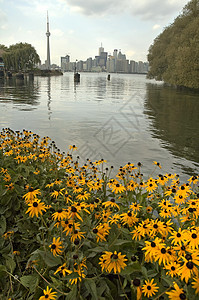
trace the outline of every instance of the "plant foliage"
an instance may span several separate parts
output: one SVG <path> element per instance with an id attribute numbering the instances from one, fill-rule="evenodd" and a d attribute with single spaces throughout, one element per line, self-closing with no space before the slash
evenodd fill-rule
<path id="1" fill-rule="evenodd" d="M 192 0 L 183 8 L 182 12 L 175 20 L 172 24 L 165 28 L 163 32 L 155 39 L 153 44 L 149 48 L 148 58 L 150 69 L 148 76 L 150 78 L 154 78 L 157 80 L 162 80 L 172 85 L 181 86 L 198 89 L 199 87 L 199 0 Z"/>
<path id="2" fill-rule="evenodd" d="M 199 287 L 198 271 L 199 267 L 199 231 L 198 227 L 199 205 L 198 176 L 192 176 L 185 185 L 181 183 L 178 174 L 164 174 L 144 179 L 141 170 L 142 165 L 129 163 L 120 168 L 116 176 L 111 176 L 112 168 L 107 168 L 104 159 L 93 162 L 89 160 L 81 165 L 78 157 L 74 160 L 75 145 L 71 145 L 67 154 L 61 153 L 49 137 L 40 138 L 38 135 L 26 130 L 20 132 L 5 128 L 0 133 L 0 299 L 26 300 L 37 299 L 95 300 L 118 299 L 194 299 L 198 299 Z M 161 165 L 154 160 L 154 172 L 161 169 Z"/>

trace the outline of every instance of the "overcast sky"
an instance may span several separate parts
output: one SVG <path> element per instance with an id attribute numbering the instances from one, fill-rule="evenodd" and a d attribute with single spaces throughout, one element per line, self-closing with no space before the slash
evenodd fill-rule
<path id="1" fill-rule="evenodd" d="M 112 53 L 114 49 L 121 49 L 121 52 L 126 54 L 127 59 L 139 60 L 146 61 L 149 47 L 153 42 L 154 38 L 163 31 L 164 28 L 173 22 L 175 18 L 179 15 L 188 0 L 81 0 L 0 0 L 0 43 L 8 46 L 20 42 L 26 42 L 32 44 L 36 49 L 43 63 L 46 58 L 46 15 L 48 10 L 50 25 L 50 32 L 51 62 L 60 65 L 60 57 L 69 54 L 71 57 L 71 61 L 77 60 L 85 60 L 98 54 L 98 49 L 102 43 L 104 48 L 108 53 Z"/>

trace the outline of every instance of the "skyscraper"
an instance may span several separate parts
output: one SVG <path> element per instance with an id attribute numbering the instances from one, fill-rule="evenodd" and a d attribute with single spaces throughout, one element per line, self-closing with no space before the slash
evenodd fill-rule
<path id="1" fill-rule="evenodd" d="M 101 53 L 104 52 L 104 47 L 103 49 L 102 44 L 101 42 L 101 47 L 99 47 L 99 56 L 101 56 Z"/>
<path id="2" fill-rule="evenodd" d="M 50 60 L 50 45 L 49 40 L 50 34 L 49 30 L 49 26 L 48 11 L 47 13 L 47 30 L 46 34 L 47 38 L 47 56 L 46 65 L 46 69 L 50 70 L 51 66 L 50 68 L 51 65 Z"/>

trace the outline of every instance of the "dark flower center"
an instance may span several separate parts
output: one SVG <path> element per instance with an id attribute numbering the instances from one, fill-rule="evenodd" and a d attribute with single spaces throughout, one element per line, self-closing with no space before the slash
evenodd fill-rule
<path id="1" fill-rule="evenodd" d="M 131 259 L 134 263 L 137 259 L 136 256 L 133 255 L 132 257 L 131 255 Z"/>
<path id="2" fill-rule="evenodd" d="M 112 253 L 111 258 L 115 260 L 118 259 L 118 255 L 117 254 L 113 254 Z"/>
<path id="3" fill-rule="evenodd" d="M 133 285 L 137 287 L 140 286 L 140 282 L 141 284 L 140 279 L 137 279 L 137 278 L 133 280 Z"/>
<path id="4" fill-rule="evenodd" d="M 111 199 L 111 203 L 112 201 L 114 204 L 115 200 L 116 199 Z"/>
<path id="5" fill-rule="evenodd" d="M 197 237 L 197 236 L 194 232 L 192 235 L 193 240 L 194 239 L 198 238 Z"/>
<path id="6" fill-rule="evenodd" d="M 180 233 L 177 233 L 177 236 L 178 238 L 182 236 L 181 235 Z"/>
<path id="7" fill-rule="evenodd" d="M 155 242 L 151 242 L 151 247 L 156 247 L 156 246 Z"/>
<path id="8" fill-rule="evenodd" d="M 75 212 L 73 213 L 77 212 L 77 210 L 73 205 L 71 208 L 71 212 Z"/>
<path id="9" fill-rule="evenodd" d="M 132 215 L 132 213 L 130 212 L 128 212 L 128 216 L 131 217 Z"/>
<path id="10" fill-rule="evenodd" d="M 33 207 L 36 207 L 34 208 L 38 207 L 38 203 L 37 202 L 33 202 Z"/>
<path id="11" fill-rule="evenodd" d="M 175 267 L 173 265 L 171 268 L 172 271 L 175 271 Z"/>
<path id="12" fill-rule="evenodd" d="M 120 184 L 116 184 L 116 187 L 120 187 Z"/>
<path id="13" fill-rule="evenodd" d="M 157 226 L 159 225 L 155 224 L 152 226 L 156 229 L 159 227 Z"/>
<path id="14" fill-rule="evenodd" d="M 52 250 L 56 249 L 56 245 L 54 244 L 52 244 L 51 247 L 51 249 L 54 249 Z"/>
<path id="15" fill-rule="evenodd" d="M 190 261 L 186 263 L 187 268 L 192 269 L 193 269 L 194 265 L 192 261 Z"/>
<path id="16" fill-rule="evenodd" d="M 151 290 L 151 286 L 147 286 L 147 289 L 150 290 Z"/>
<path id="17" fill-rule="evenodd" d="M 182 293 L 179 295 L 180 299 L 185 300 L 186 299 L 186 295 L 183 293 Z"/>
<path id="18" fill-rule="evenodd" d="M 94 232 L 96 234 L 98 231 L 97 227 L 96 229 L 95 227 L 93 230 L 93 234 Z"/>
<path id="19" fill-rule="evenodd" d="M 161 251 L 162 254 L 165 254 L 166 253 L 166 249 L 164 248 L 162 248 Z"/>
<path id="20" fill-rule="evenodd" d="M 191 260 L 192 258 L 193 257 L 189 254 L 186 254 L 185 258 L 188 260 Z"/>

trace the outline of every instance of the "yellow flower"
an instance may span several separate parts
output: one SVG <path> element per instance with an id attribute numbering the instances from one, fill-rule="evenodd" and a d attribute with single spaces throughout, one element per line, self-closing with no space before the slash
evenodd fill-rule
<path id="1" fill-rule="evenodd" d="M 31 186 L 29 189 L 29 192 L 24 195 L 23 198 L 25 198 L 25 202 L 27 203 L 31 203 L 37 196 L 38 195 L 42 192 L 40 192 L 40 189 L 38 189 L 34 190 Z"/>
<path id="2" fill-rule="evenodd" d="M 195 292 L 197 295 L 199 292 L 199 277 L 197 277 L 193 279 L 195 282 L 192 282 L 192 287 L 197 290 Z"/>
<path id="3" fill-rule="evenodd" d="M 113 269 L 114 273 L 120 273 L 122 268 L 123 269 L 124 269 L 126 265 L 125 261 L 127 261 L 127 260 L 126 256 L 121 254 L 121 252 L 117 253 L 115 250 L 114 253 L 106 251 L 105 250 L 105 254 L 104 254 L 100 257 L 100 261 L 99 263 L 101 266 L 103 272 L 104 268 L 106 271 L 110 273 Z"/>
<path id="4" fill-rule="evenodd" d="M 52 252 L 54 256 L 61 254 L 63 250 L 62 242 L 60 241 L 60 237 L 56 239 L 57 238 L 53 237 L 53 241 L 51 245 L 49 246 L 51 250 L 51 252 Z"/>
<path id="5" fill-rule="evenodd" d="M 174 283 L 174 290 L 170 291 L 171 292 L 166 292 L 166 293 L 169 297 L 170 300 L 176 300 L 187 299 L 185 292 L 182 288 L 178 288 L 180 287 L 176 284 L 178 283 Z"/>
<path id="6" fill-rule="evenodd" d="M 58 209 L 57 212 L 53 213 L 52 216 L 53 220 L 57 220 L 56 219 L 60 221 L 61 220 L 62 220 L 66 219 L 67 215 L 67 213 L 65 209 Z"/>
<path id="7" fill-rule="evenodd" d="M 160 168 L 161 168 L 161 166 L 159 162 L 153 161 L 154 164 Z"/>
<path id="8" fill-rule="evenodd" d="M 67 275 L 72 273 L 72 271 L 67 269 L 66 267 L 66 263 L 65 263 L 59 267 L 54 273 L 55 274 L 59 273 L 58 272 L 62 273 L 62 274 L 65 278 L 66 274 L 67 274 Z"/>
<path id="9" fill-rule="evenodd" d="M 105 208 L 109 207 L 109 206 L 113 208 L 117 208 L 119 211 L 120 209 L 119 205 L 115 202 L 115 199 L 111 199 L 110 201 L 107 201 L 103 203 L 103 206 L 105 206 Z"/>
<path id="10" fill-rule="evenodd" d="M 43 290 L 44 296 L 42 296 L 38 299 L 40 300 L 44 300 L 49 299 L 47 300 L 52 300 L 56 299 L 56 295 L 57 293 L 56 292 L 52 292 L 52 288 L 50 289 L 49 289 L 48 285 L 46 290 Z"/>
<path id="11" fill-rule="evenodd" d="M 151 297 L 158 291 L 159 287 L 155 286 L 158 284 L 154 283 L 153 284 L 154 280 L 153 278 L 150 282 L 150 280 L 145 280 L 145 284 L 142 286 L 142 290 L 144 294 L 144 296 L 147 296 L 148 298 Z"/>
<path id="12" fill-rule="evenodd" d="M 112 187 L 112 192 L 114 192 L 116 194 L 121 193 L 125 191 L 125 187 L 122 185 L 118 183 L 117 183 L 113 185 L 112 185 L 111 189 Z"/>
<path id="13" fill-rule="evenodd" d="M 34 217 L 36 215 L 37 218 L 39 213 L 40 214 L 42 215 L 44 213 L 41 211 L 46 211 L 46 209 L 45 204 L 38 199 L 34 199 L 34 201 L 28 204 L 29 207 L 27 211 L 26 212 L 27 214 L 28 212 L 30 217 Z"/>

